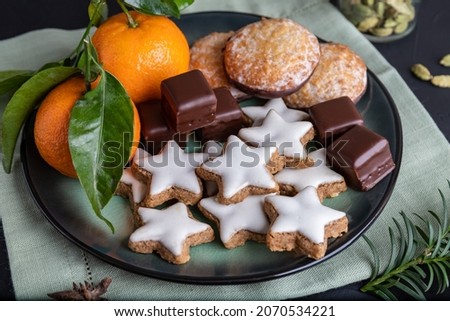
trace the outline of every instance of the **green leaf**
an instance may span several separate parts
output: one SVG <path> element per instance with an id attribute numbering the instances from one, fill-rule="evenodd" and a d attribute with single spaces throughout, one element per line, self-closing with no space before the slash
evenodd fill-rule
<path id="1" fill-rule="evenodd" d="M 88 8 L 88 14 L 93 26 L 99 26 L 102 22 L 106 20 L 108 16 L 108 6 L 106 1 L 104 0 L 91 0 L 89 5 Z"/>
<path id="2" fill-rule="evenodd" d="M 113 196 L 122 174 L 124 167 L 128 160 L 133 136 L 133 119 L 134 115 L 131 101 L 123 87 L 117 79 L 107 72 L 103 71 L 100 82 L 95 89 L 85 94 L 75 105 L 72 111 L 69 127 L 69 144 L 73 162 L 81 183 L 96 215 L 101 219 L 114 231 L 112 223 L 103 216 L 101 211 Z"/>
<path id="3" fill-rule="evenodd" d="M 0 72 L 0 96 L 13 91 L 19 87 L 33 75 L 33 71 L 23 70 L 12 70 L 10 71 L 4 71 Z"/>
<path id="4" fill-rule="evenodd" d="M 194 3 L 194 0 L 174 0 L 174 1 L 177 5 L 180 11 L 181 11 Z"/>
<path id="5" fill-rule="evenodd" d="M 43 70 L 37 73 L 24 83 L 14 94 L 11 98 L 6 107 L 2 119 L 2 131 L 3 165 L 5 172 L 10 173 L 17 139 L 23 124 L 33 109 L 46 94 L 55 86 L 69 77 L 79 72 L 80 69 L 68 67 L 56 67 Z"/>
<path id="6" fill-rule="evenodd" d="M 179 18 L 181 13 L 181 10 L 193 3 L 193 0 L 124 0 L 124 3 L 138 11 L 147 14 L 156 15 L 171 16 Z"/>

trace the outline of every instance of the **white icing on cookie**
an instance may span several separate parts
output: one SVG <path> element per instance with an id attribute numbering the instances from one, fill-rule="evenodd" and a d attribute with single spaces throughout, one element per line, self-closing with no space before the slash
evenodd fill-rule
<path id="1" fill-rule="evenodd" d="M 267 101 L 264 106 L 254 106 L 246 107 L 242 108 L 242 112 L 248 117 L 252 120 L 252 126 L 260 126 L 270 110 L 275 110 L 285 121 L 290 122 L 302 121 L 308 119 L 309 115 L 305 112 L 293 109 L 289 109 L 284 102 L 282 98 L 278 98 Z"/>
<path id="2" fill-rule="evenodd" d="M 198 167 L 207 159 L 208 155 L 204 153 L 185 153 L 178 145 L 175 141 L 171 140 L 164 147 L 160 154 L 149 156 L 139 160 L 139 165 L 151 174 L 151 180 L 149 190 L 150 195 L 156 195 L 170 188 L 175 187 L 181 188 L 193 193 L 198 194 L 203 192 L 198 178 L 195 173 L 195 169 Z"/>
<path id="3" fill-rule="evenodd" d="M 144 199 L 146 192 L 147 186 L 136 178 L 133 174 L 131 168 L 125 168 L 123 171 L 122 178 L 121 176 L 120 182 L 121 182 L 127 185 L 131 186 L 131 189 L 133 197 L 133 202 L 135 203 L 139 203 Z"/>
<path id="4" fill-rule="evenodd" d="M 322 205 L 318 196 L 317 191 L 314 187 L 308 186 L 293 197 L 276 195 L 266 197 L 265 201 L 271 203 L 279 215 L 271 225 L 270 232 L 281 233 L 288 233 L 297 232 L 303 235 L 314 243 L 319 244 L 325 242 L 325 227 L 332 222 L 345 217 L 345 213 Z"/>
<path id="5" fill-rule="evenodd" d="M 302 168 L 286 168 L 275 175 L 275 180 L 280 184 L 293 186 L 297 192 L 301 191 L 308 186 L 312 186 L 316 188 L 323 184 L 330 184 L 344 181 L 344 177 L 326 166 L 326 151 L 324 147 L 308 154 L 308 157 L 314 161 L 314 165 L 312 167 Z"/>
<path id="6" fill-rule="evenodd" d="M 221 155 L 223 151 L 223 146 L 219 143 L 215 141 L 211 140 L 209 140 L 204 144 L 203 148 L 203 152 L 208 154 L 209 155 L 209 159 L 212 159 Z M 212 181 L 205 181 L 204 183 L 204 187 L 206 191 L 206 195 L 208 196 L 212 196 L 217 194 L 218 192 L 218 187 L 216 182 Z"/>
<path id="7" fill-rule="evenodd" d="M 223 155 L 202 164 L 201 167 L 206 170 L 222 177 L 223 188 L 222 193 L 225 198 L 230 198 L 237 193 L 246 187 L 253 186 L 264 188 L 275 188 L 277 185 L 272 175 L 266 167 L 266 165 L 270 160 L 273 154 L 277 151 L 277 147 L 265 147 L 253 148 L 247 145 L 240 139 L 236 136 L 230 135 L 227 141 Z"/>
<path id="8" fill-rule="evenodd" d="M 139 162 L 139 160 L 149 156 L 151 156 L 152 155 L 145 150 L 141 148 L 138 148 L 133 158 L 133 163 L 134 161 L 137 165 Z"/>
<path id="9" fill-rule="evenodd" d="M 221 155 L 223 151 L 223 146 L 219 143 L 213 140 L 208 140 L 203 146 L 203 152 L 208 154 L 210 159 L 217 157 Z"/>
<path id="10" fill-rule="evenodd" d="M 189 217 L 187 206 L 182 203 L 177 203 L 167 208 L 162 210 L 140 207 L 138 211 L 144 225 L 140 227 L 131 234 L 129 240 L 132 242 L 156 241 L 160 243 L 176 256 L 181 255 L 184 243 L 189 236 L 195 234 L 200 233 L 211 227 L 207 224 L 198 221 Z"/>
<path id="11" fill-rule="evenodd" d="M 236 233 L 242 230 L 247 230 L 255 233 L 266 234 L 269 227 L 268 219 L 264 212 L 263 206 L 266 195 L 251 195 L 241 202 L 236 204 L 225 205 L 218 203 L 215 197 L 206 198 L 200 201 L 200 206 L 213 215 L 220 221 L 220 236 L 223 243 L 228 243 Z"/>
<path id="12" fill-rule="evenodd" d="M 313 128 L 312 123 L 307 121 L 289 122 L 285 121 L 275 110 L 270 110 L 263 122 L 261 126 L 240 129 L 238 136 L 250 144 L 254 144 L 258 146 L 273 146 L 273 143 L 278 148 L 280 155 L 297 159 L 302 159 L 306 157 L 306 152 L 304 147 L 300 140 L 304 136 Z"/>

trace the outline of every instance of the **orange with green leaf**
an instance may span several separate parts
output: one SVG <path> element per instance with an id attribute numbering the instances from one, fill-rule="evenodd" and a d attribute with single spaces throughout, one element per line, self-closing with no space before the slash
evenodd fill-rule
<path id="1" fill-rule="evenodd" d="M 78 177 L 96 215 L 114 231 L 114 227 L 102 214 L 102 210 L 113 196 L 122 174 L 124 167 L 137 148 L 140 123 L 134 103 L 159 97 L 159 84 L 163 79 L 187 71 L 189 59 L 189 49 L 184 35 L 167 16 L 179 17 L 182 9 L 192 4 L 194 0 L 115 0 L 123 10 L 122 14 L 107 18 L 107 0 L 91 0 L 88 9 L 90 21 L 78 45 L 69 57 L 63 57 L 60 61 L 47 63 L 37 71 L 15 70 L 0 72 L 0 95 L 11 95 L 1 119 L 1 144 L 3 155 L 2 161 L 5 172 L 10 173 L 14 158 L 14 151 L 21 129 L 34 110 L 38 107 L 35 125 L 35 137 L 38 150 L 45 161 L 65 175 Z M 90 33 L 94 25 L 99 27 L 91 40 Z"/>

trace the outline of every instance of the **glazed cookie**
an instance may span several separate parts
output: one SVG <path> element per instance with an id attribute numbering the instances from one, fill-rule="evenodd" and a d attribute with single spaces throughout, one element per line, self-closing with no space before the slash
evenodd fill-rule
<path id="1" fill-rule="evenodd" d="M 265 212 L 268 216 L 271 223 L 267 238 L 267 243 L 270 250 L 275 251 L 296 251 L 306 255 L 311 258 L 316 259 L 320 259 L 325 255 L 327 248 L 328 238 L 336 238 L 347 232 L 348 228 L 348 220 L 345 213 L 322 205 L 318 196 L 316 189 L 312 186 L 308 186 L 293 197 L 277 195 L 266 197 L 264 205 Z"/>
<path id="2" fill-rule="evenodd" d="M 133 163 L 132 167 L 138 178 L 142 181 L 148 183 L 148 192 L 142 203 L 144 207 L 154 207 L 160 205 L 169 200 L 176 199 L 188 205 L 196 204 L 202 197 L 203 188 L 200 180 L 195 173 L 195 169 L 207 159 L 209 155 L 202 153 L 186 153 L 180 148 L 176 142 L 172 140 L 167 143 L 160 154 L 136 159 Z"/>
<path id="3" fill-rule="evenodd" d="M 205 162 L 196 170 L 198 175 L 203 179 L 209 181 L 215 181 L 219 189 L 217 199 L 221 204 L 229 204 L 241 202 L 249 195 L 259 195 L 279 192 L 279 188 L 272 174 L 280 170 L 283 166 L 283 161 L 278 154 L 277 147 L 266 147 L 254 148 L 247 145 L 236 136 L 231 135 L 228 139 L 225 145 L 223 154 L 215 159 Z"/>
<path id="4" fill-rule="evenodd" d="M 203 146 L 203 152 L 208 154 L 208 159 L 211 160 L 221 155 L 223 151 L 223 146 L 219 143 L 215 141 L 211 140 L 206 142 Z M 218 192 L 218 187 L 216 182 L 214 181 L 204 181 L 203 184 L 206 196 L 213 196 L 217 194 Z"/>
<path id="5" fill-rule="evenodd" d="M 234 98 L 240 100 L 249 96 L 249 95 L 237 89 L 231 85 L 226 75 L 223 64 L 224 62 L 223 52 L 229 38 L 234 35 L 234 31 L 227 32 L 214 32 L 199 39 L 194 43 L 190 49 L 190 69 L 197 69 L 202 71 L 212 88 L 227 87 L 230 91 Z"/>
<path id="6" fill-rule="evenodd" d="M 334 171 L 327 166 L 326 149 L 322 148 L 308 154 L 308 157 L 313 161 L 313 165 L 311 167 L 295 169 L 293 168 L 286 168 L 275 175 L 275 180 L 279 183 L 281 193 L 287 195 L 294 195 L 301 191 L 308 186 L 312 186 L 316 188 L 320 199 L 322 200 L 328 197 L 335 197 L 347 189 L 344 177 Z"/>
<path id="7" fill-rule="evenodd" d="M 277 147 L 280 155 L 285 157 L 286 167 L 304 167 L 309 166 L 309 162 L 306 151 L 304 146 L 314 137 L 314 129 L 311 122 L 305 121 L 287 122 L 274 110 L 270 110 L 263 122 L 260 126 L 244 128 L 239 131 L 239 137 L 251 145 L 259 146 L 269 146 L 273 145 Z"/>
<path id="8" fill-rule="evenodd" d="M 287 105 L 293 108 L 307 108 L 325 101 L 344 96 L 349 96 L 355 104 L 363 95 L 366 89 L 367 83 L 367 69 L 365 64 L 362 59 L 346 46 L 342 44 L 330 43 L 320 43 L 321 55 L 320 62 L 309 80 L 296 92 L 283 98 Z"/>
<path id="9" fill-rule="evenodd" d="M 248 126 L 257 126 L 261 125 L 265 117 L 266 117 L 270 110 L 275 110 L 285 121 L 290 122 L 301 121 L 306 120 L 310 117 L 307 113 L 294 109 L 287 108 L 287 107 L 282 98 L 275 98 L 277 99 L 272 99 L 266 102 L 265 106 L 250 106 L 241 109 L 245 117 L 245 121 Z"/>
<path id="10" fill-rule="evenodd" d="M 129 199 L 131 209 L 135 215 L 140 204 L 144 199 L 146 194 L 147 188 L 146 184 L 145 184 L 136 178 L 131 168 L 125 168 L 117 188 L 115 194 Z"/>
<path id="11" fill-rule="evenodd" d="M 289 19 L 263 19 L 257 22 L 245 26 L 236 32 L 227 43 L 224 52 L 224 62 L 225 70 L 232 84 L 244 92 L 264 98 L 275 98 L 284 96 L 297 91 L 310 76 L 317 65 L 320 57 L 320 49 L 318 39 L 304 27 Z"/>
<path id="12" fill-rule="evenodd" d="M 214 240 L 214 231 L 209 225 L 194 219 L 187 206 L 181 203 L 177 203 L 167 208 L 162 210 L 146 208 L 141 207 L 137 210 L 142 222 L 142 226 L 137 229 L 130 235 L 128 245 L 131 250 L 138 253 L 149 253 L 156 252 L 165 260 L 174 264 L 182 264 L 188 262 L 190 258 L 189 250 L 191 246 L 197 245 L 210 242 Z"/>
<path id="13" fill-rule="evenodd" d="M 248 197 L 240 203 L 227 205 L 220 204 L 215 197 L 211 197 L 201 200 L 198 206 L 203 215 L 217 224 L 219 230 L 221 240 L 225 247 L 229 249 L 244 245 L 247 240 L 252 240 L 261 243 L 266 243 L 266 234 L 268 230 L 269 224 L 267 217 L 264 212 L 264 200 L 267 195 L 253 195 Z"/>

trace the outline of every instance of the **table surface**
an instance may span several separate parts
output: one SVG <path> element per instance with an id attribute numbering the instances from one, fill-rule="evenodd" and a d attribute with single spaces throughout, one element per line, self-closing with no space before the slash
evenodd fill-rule
<path id="1" fill-rule="evenodd" d="M 448 32 L 450 28 L 450 0 L 428 0 L 422 2 L 415 31 L 408 36 L 395 42 L 375 44 L 376 47 L 387 60 L 393 65 L 427 110 L 447 139 L 450 141 L 450 89 L 437 88 L 426 82 L 420 81 L 411 74 L 410 67 L 416 63 L 421 63 L 427 66 L 433 74 L 450 74 L 450 69 L 439 65 L 440 58 L 446 54 L 450 53 L 450 41 L 448 41 Z M 52 28 L 73 29 L 85 27 L 88 21 L 86 10 L 89 0 L 77 1 L 37 0 L 32 1 L 20 0 L 2 2 L 2 10 L 0 10 L 0 40 L 16 36 L 29 31 L 44 28 Z M 0 219 L 0 300 L 14 300 L 14 292 L 11 279 L 2 225 Z M 348 286 L 307 297 L 301 299 L 322 300 L 371 300 L 376 298 L 362 293 L 358 290 L 362 283 L 355 283 Z M 443 294 L 438 296 L 430 295 L 428 299 L 446 300 L 450 299 L 450 288 Z M 115 2 L 110 2 L 110 13 L 119 12 L 119 8 Z"/>

